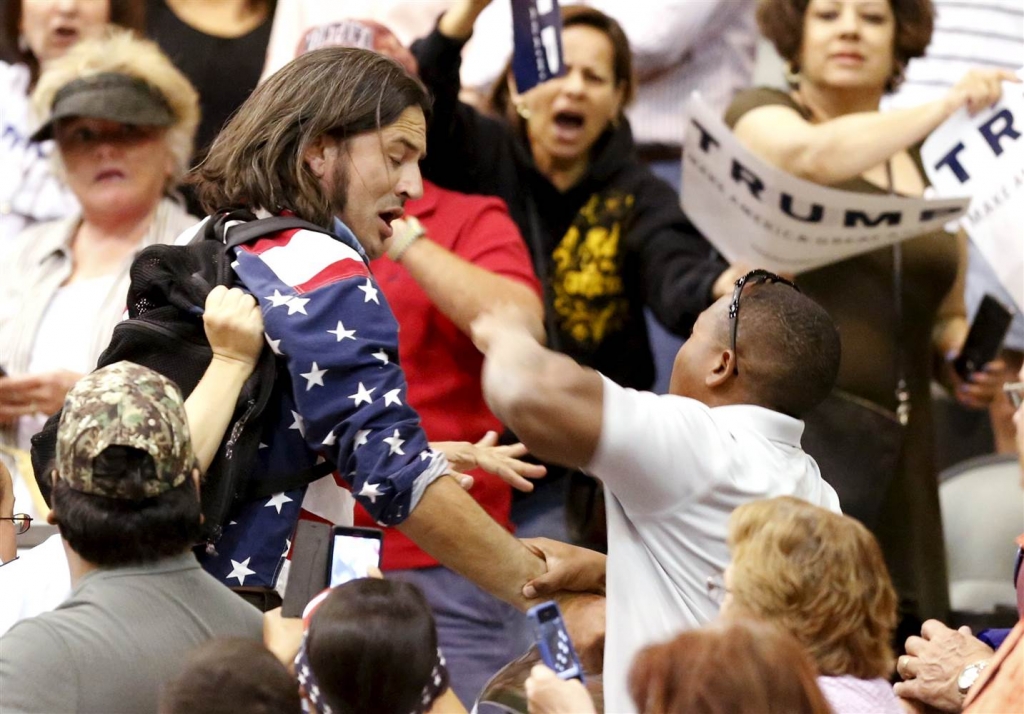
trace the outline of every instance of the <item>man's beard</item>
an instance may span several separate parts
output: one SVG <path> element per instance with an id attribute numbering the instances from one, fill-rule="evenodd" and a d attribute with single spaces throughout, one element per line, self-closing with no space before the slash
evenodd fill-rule
<path id="1" fill-rule="evenodd" d="M 348 190 L 350 182 L 349 162 L 340 160 L 335 162 L 334 172 L 331 176 L 330 183 L 330 193 L 329 198 L 332 214 L 340 218 L 347 206 L 348 194 Z"/>

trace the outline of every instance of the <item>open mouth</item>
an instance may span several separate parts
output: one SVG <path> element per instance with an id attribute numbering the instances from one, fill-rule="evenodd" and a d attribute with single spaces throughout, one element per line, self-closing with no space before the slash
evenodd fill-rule
<path id="1" fill-rule="evenodd" d="M 586 117 L 583 113 L 571 110 L 563 110 L 556 112 L 553 116 L 553 129 L 554 139 L 560 143 L 572 144 L 574 145 L 581 140 L 586 122 Z"/>
<path id="2" fill-rule="evenodd" d="M 404 214 L 404 208 L 397 208 L 378 213 L 378 217 L 382 224 L 381 234 L 386 238 L 390 238 L 393 233 L 393 230 L 391 225 L 392 221 L 401 218 Z"/>
<path id="3" fill-rule="evenodd" d="M 53 36 L 61 43 L 72 43 L 78 40 L 80 33 L 76 27 L 65 25 L 57 26 L 53 31 Z"/>
<path id="4" fill-rule="evenodd" d="M 581 113 L 568 110 L 558 111 L 554 116 L 554 123 L 561 129 L 569 131 L 581 130 L 585 122 L 585 116 Z"/>

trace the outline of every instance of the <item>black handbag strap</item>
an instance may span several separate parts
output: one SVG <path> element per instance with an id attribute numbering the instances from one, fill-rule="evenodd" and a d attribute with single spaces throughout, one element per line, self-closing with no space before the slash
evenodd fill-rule
<path id="1" fill-rule="evenodd" d="M 896 415 L 902 426 L 908 425 L 911 408 L 910 394 L 907 382 L 906 365 L 903 277 L 903 250 L 902 243 L 898 242 L 892 245 L 893 279 L 893 300 L 895 323 L 895 362 L 896 382 L 895 395 L 897 403 Z M 889 195 L 896 195 L 891 159 L 886 159 L 885 166 Z"/>

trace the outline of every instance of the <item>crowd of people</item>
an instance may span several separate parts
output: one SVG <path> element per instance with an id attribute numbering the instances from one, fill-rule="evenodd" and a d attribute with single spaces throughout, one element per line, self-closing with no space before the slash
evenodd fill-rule
<path id="1" fill-rule="evenodd" d="M 930 0 L 654 0 L 642 9 L 598 0 L 561 3 L 561 75 L 530 88 L 516 86 L 508 0 L 406 0 L 330 3 L 301 0 L 6 0 L 0 12 L 0 711 L 24 712 L 483 712 L 488 681 L 534 642 L 529 608 L 555 599 L 587 673 L 587 686 L 537 663 L 520 682 L 529 712 L 1024 712 L 1024 622 L 976 636 L 951 613 L 939 495 L 936 399 L 985 415 L 992 435 L 986 450 L 1019 454 L 1024 490 L 1024 343 L 1015 324 L 997 356 L 965 377 L 952 366 L 969 332 L 972 296 L 989 293 L 1018 306 L 962 230 L 942 229 L 792 276 L 726 261 L 680 208 L 686 99 L 698 90 L 749 153 L 801 180 L 853 193 L 921 197 L 929 190 L 919 145 L 951 115 L 987 111 L 1024 79 L 1024 10 L 1008 1 L 990 55 L 979 49 L 937 90 L 900 97 L 905 76 L 922 84 L 935 33 L 954 31 Z M 383 529 L 381 569 L 298 602 L 310 538 L 322 524 Z M 165 332 L 152 365 L 116 357 L 119 330 L 145 314 L 151 326 L 180 307 L 195 333 Z M 856 444 L 830 410 L 852 406 L 890 414 L 900 439 L 890 474 L 875 459 L 885 434 Z M 181 272 L 165 306 L 138 286 L 186 252 L 200 270 Z M 774 86 L 752 87 L 757 42 L 773 44 L 787 71 Z M 230 488 L 224 520 L 207 506 L 223 494 L 224 464 L 251 445 L 251 468 Z M 1023 537 L 998 554 L 1024 613 Z M 29 550 L 19 538 L 46 522 L 55 534 Z M 187 385 L 175 377 L 200 354 L 202 367 Z M 211 283 L 202 260 L 222 266 Z"/>

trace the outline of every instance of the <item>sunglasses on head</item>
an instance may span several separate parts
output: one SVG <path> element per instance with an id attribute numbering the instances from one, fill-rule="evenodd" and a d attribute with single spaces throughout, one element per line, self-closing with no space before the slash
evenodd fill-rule
<path id="1" fill-rule="evenodd" d="M 749 272 L 736 281 L 734 290 L 728 313 L 731 337 L 731 347 L 734 363 L 734 375 L 739 375 L 738 364 L 737 340 L 738 328 L 738 319 L 740 307 L 740 301 L 743 290 L 748 284 L 753 285 L 765 283 L 780 283 L 800 292 L 799 288 L 791 281 L 767 270 L 757 269 Z"/>

